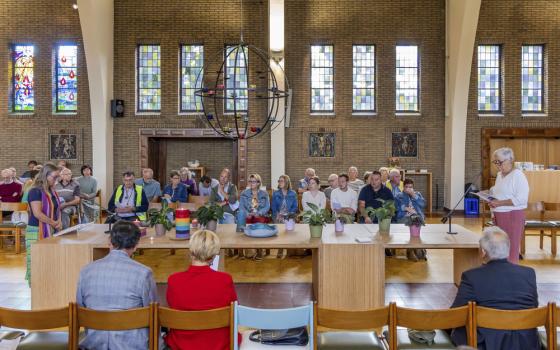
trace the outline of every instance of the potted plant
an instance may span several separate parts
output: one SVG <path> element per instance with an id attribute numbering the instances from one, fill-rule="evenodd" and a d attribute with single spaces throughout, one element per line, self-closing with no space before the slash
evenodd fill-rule
<path id="1" fill-rule="evenodd" d="M 150 227 L 155 227 L 156 236 L 161 236 L 165 235 L 166 231 L 171 229 L 173 226 L 172 222 L 169 217 L 169 214 L 173 212 L 173 208 L 169 208 L 167 201 L 163 201 L 161 208 L 150 208 L 147 212 L 147 216 Z"/>
<path id="2" fill-rule="evenodd" d="M 333 217 L 335 220 L 335 232 L 336 232 L 340 233 L 344 231 L 344 225 L 346 224 L 350 224 L 352 223 L 354 219 L 353 215 L 348 214 L 344 213 L 336 213 L 333 209 L 332 213 Z"/>
<path id="3" fill-rule="evenodd" d="M 312 203 L 307 203 L 310 209 L 303 212 L 299 215 L 302 219 L 303 222 L 309 224 L 311 236 L 313 238 L 321 238 L 322 232 L 323 227 L 326 223 L 331 222 L 331 216 L 330 212 L 325 209 L 321 209 L 316 205 Z"/>
<path id="4" fill-rule="evenodd" d="M 410 236 L 413 237 L 418 237 L 420 236 L 420 232 L 421 226 L 425 226 L 425 221 L 423 217 L 421 215 L 417 214 L 412 214 L 405 217 L 405 225 L 409 227 L 410 231 Z"/>
<path id="5" fill-rule="evenodd" d="M 217 225 L 218 220 L 223 219 L 224 215 L 224 211 L 222 207 L 214 203 L 208 203 L 196 210 L 196 217 L 201 226 L 203 224 L 205 228 L 212 231 L 216 231 Z"/>
<path id="6" fill-rule="evenodd" d="M 295 221 L 297 217 L 297 214 L 295 213 L 291 213 L 287 215 L 285 219 L 285 227 L 287 231 L 293 231 L 295 228 Z"/>
<path id="7" fill-rule="evenodd" d="M 382 203 L 381 207 L 375 209 L 371 207 L 366 208 L 366 213 L 372 220 L 377 219 L 379 226 L 379 232 L 382 234 L 388 234 L 390 230 L 391 219 L 395 215 L 396 211 L 394 200 L 390 200 L 376 199 Z"/>

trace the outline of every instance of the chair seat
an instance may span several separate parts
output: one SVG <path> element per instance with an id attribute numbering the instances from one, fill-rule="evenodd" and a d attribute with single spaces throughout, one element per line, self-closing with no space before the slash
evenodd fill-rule
<path id="1" fill-rule="evenodd" d="M 317 341 L 317 348 L 323 350 L 366 350 L 373 349 L 384 350 L 385 348 L 382 341 L 379 338 L 375 332 L 350 332 L 347 331 L 343 332 L 323 332 L 318 334 Z"/>
<path id="2" fill-rule="evenodd" d="M 239 350 L 301 350 L 310 349 L 309 344 L 306 346 L 287 346 L 281 345 L 283 346 L 273 345 L 267 345 L 254 342 L 249 339 L 250 335 L 254 330 L 249 330 L 242 332 L 242 342 Z"/>
<path id="3" fill-rule="evenodd" d="M 68 332 L 31 332 L 22 340 L 16 350 L 64 350 L 69 349 L 68 340 Z"/>
<path id="4" fill-rule="evenodd" d="M 547 339 L 546 332 L 542 330 L 540 331 L 539 332 L 539 337 L 541 344 L 542 349 L 548 349 Z M 556 349 L 560 349 L 560 333 L 557 333 L 557 344 Z"/>
<path id="5" fill-rule="evenodd" d="M 551 227 L 555 227 L 555 224 L 551 222 L 546 221 L 532 220 L 527 220 L 525 223 L 525 227 L 528 228 L 534 228 L 547 227 L 545 228 Z"/>
<path id="6" fill-rule="evenodd" d="M 1 331 L 0 332 L 0 340 L 12 340 L 24 335 L 25 333 L 21 331 L 5 330 Z"/>
<path id="7" fill-rule="evenodd" d="M 452 350 L 456 349 L 456 347 L 447 333 L 441 330 L 436 330 L 436 334 L 434 339 L 434 343 L 430 345 L 418 343 L 413 341 L 409 338 L 407 329 L 397 329 L 397 349 L 404 350 L 414 349 L 417 350 L 428 350 L 432 349 L 447 350 Z M 387 339 L 389 338 L 386 330 L 384 334 Z"/>

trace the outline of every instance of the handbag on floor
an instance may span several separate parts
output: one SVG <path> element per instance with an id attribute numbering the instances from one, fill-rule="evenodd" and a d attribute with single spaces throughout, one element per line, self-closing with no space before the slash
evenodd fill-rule
<path id="1" fill-rule="evenodd" d="M 287 345 L 306 346 L 309 341 L 309 336 L 306 327 L 299 327 L 295 328 L 276 330 L 258 330 L 251 333 L 249 339 L 252 341 L 268 345 Z"/>

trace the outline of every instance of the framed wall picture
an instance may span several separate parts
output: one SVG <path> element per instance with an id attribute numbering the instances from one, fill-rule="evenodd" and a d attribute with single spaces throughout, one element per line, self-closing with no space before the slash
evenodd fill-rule
<path id="1" fill-rule="evenodd" d="M 336 133 L 332 132 L 309 132 L 308 147 L 308 156 L 315 158 L 334 158 L 336 154 Z"/>
<path id="2" fill-rule="evenodd" d="M 49 135 L 48 139 L 49 145 L 49 159 L 54 160 L 78 160 L 79 156 L 78 143 L 78 139 L 77 134 L 72 134 L 68 133 L 64 134 L 60 133 L 53 133 Z"/>
<path id="3" fill-rule="evenodd" d="M 408 158 L 419 158 L 418 136 L 418 132 L 391 132 L 391 157 Z"/>

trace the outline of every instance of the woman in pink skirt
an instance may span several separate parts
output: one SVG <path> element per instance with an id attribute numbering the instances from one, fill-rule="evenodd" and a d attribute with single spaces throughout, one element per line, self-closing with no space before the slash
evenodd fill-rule
<path id="1" fill-rule="evenodd" d="M 522 171 L 513 167 L 514 163 L 514 156 L 513 151 L 509 148 L 501 148 L 494 151 L 493 156 L 493 164 L 497 166 L 498 172 L 494 186 L 490 190 L 491 194 L 495 199 L 488 204 L 493 209 L 495 224 L 506 232 L 510 239 L 510 252 L 508 260 L 512 263 L 518 263 L 519 259 L 521 237 L 523 233 L 525 222 L 525 210 L 527 206 L 529 191 L 529 186 L 526 177 Z"/>

